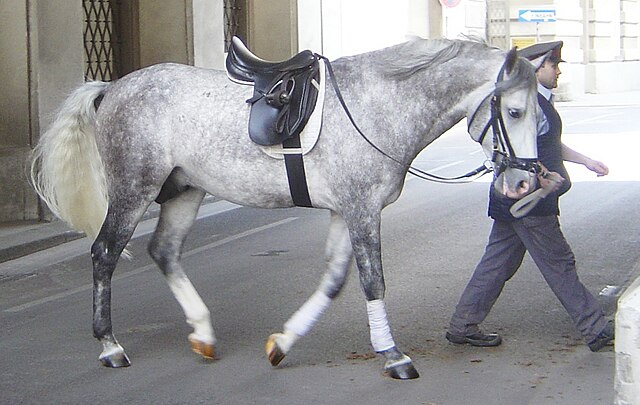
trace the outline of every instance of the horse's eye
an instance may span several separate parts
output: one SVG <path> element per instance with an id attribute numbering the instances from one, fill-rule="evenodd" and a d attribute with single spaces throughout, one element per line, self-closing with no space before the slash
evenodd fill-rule
<path id="1" fill-rule="evenodd" d="M 515 119 L 519 118 L 522 116 L 522 112 L 518 109 L 515 109 L 512 108 L 508 109 L 508 112 L 511 117 Z"/>

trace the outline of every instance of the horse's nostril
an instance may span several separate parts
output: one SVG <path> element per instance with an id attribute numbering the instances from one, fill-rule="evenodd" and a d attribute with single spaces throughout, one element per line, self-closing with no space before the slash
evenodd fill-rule
<path id="1" fill-rule="evenodd" d="M 524 180 L 520 181 L 518 185 L 518 189 L 523 192 L 527 192 L 529 189 L 529 182 L 528 182 Z"/>

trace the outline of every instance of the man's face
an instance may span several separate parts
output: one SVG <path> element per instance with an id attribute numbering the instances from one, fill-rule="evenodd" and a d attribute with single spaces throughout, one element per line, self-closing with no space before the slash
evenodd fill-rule
<path id="1" fill-rule="evenodd" d="M 537 79 L 540 84 L 548 89 L 552 89 L 557 87 L 558 78 L 561 73 L 557 62 L 546 60 L 544 63 L 536 72 Z"/>

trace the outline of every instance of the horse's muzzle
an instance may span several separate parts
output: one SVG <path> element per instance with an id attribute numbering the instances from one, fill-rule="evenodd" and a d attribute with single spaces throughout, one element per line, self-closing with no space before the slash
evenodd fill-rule
<path id="1" fill-rule="evenodd" d="M 499 161 L 498 167 L 494 184 L 496 191 L 512 199 L 520 199 L 535 190 L 537 182 L 537 174 L 542 170 L 536 159 L 522 158 L 514 158 L 509 156 L 501 155 Z"/>
<path id="2" fill-rule="evenodd" d="M 536 189 L 537 179 L 534 172 L 516 169 L 511 169 L 503 172 L 494 180 L 494 186 L 498 192 L 509 198 L 516 199 L 520 199 Z"/>

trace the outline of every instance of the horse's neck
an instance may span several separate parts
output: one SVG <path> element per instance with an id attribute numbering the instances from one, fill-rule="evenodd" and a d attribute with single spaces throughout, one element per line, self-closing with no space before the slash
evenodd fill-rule
<path id="1" fill-rule="evenodd" d="M 343 63 L 335 63 L 334 68 L 344 94 L 349 95 L 353 102 L 348 104 L 361 109 L 354 115 L 364 118 L 359 124 L 373 139 L 375 144 L 386 150 L 394 149 L 397 157 L 410 162 L 423 149 L 466 116 L 469 103 L 483 91 L 481 87 L 491 85 L 487 71 L 493 71 L 493 61 L 485 64 L 477 64 L 465 69 L 464 77 L 451 77 L 445 67 L 439 67 L 437 71 L 429 71 L 419 72 L 406 79 L 398 80 L 382 76 L 373 70 L 367 70 L 368 63 L 359 63 L 365 68 L 358 70 L 345 69 Z M 380 127 L 380 120 L 377 127 L 369 126 L 380 117 L 385 117 L 384 124 L 385 128 Z M 389 137 L 388 133 L 394 133 L 396 137 Z"/>
<path id="2" fill-rule="evenodd" d="M 482 99 L 494 89 L 494 82 L 482 77 L 487 76 L 486 72 L 478 72 L 471 81 L 468 77 L 461 78 L 451 77 L 448 86 L 431 86 L 431 91 L 427 92 L 427 99 L 434 99 L 441 100 L 439 111 L 432 111 L 432 121 L 428 127 L 425 127 L 425 131 L 422 139 L 418 141 L 418 149 L 415 155 L 467 116 L 470 110 L 475 110 L 474 105 L 479 105 Z M 469 72 L 469 75 L 474 75 L 474 72 Z"/>

